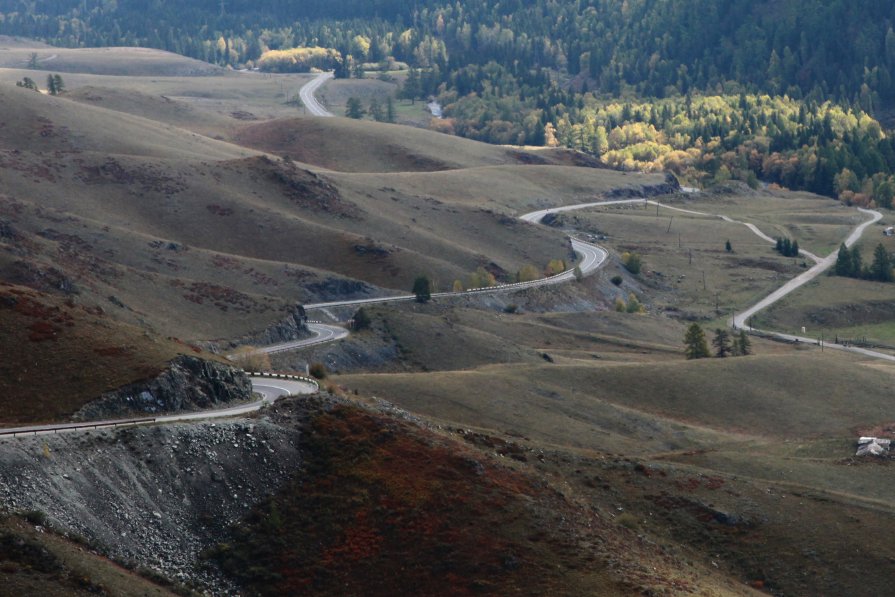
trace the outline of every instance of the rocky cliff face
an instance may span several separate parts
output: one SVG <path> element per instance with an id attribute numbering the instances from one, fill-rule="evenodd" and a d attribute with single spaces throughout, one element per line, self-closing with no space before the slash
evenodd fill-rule
<path id="1" fill-rule="evenodd" d="M 307 326 L 307 317 L 303 307 L 299 306 L 294 308 L 280 321 L 257 333 L 246 336 L 232 343 L 234 345 L 253 345 L 262 346 L 301 339 L 310 336 Z"/>
<path id="2" fill-rule="evenodd" d="M 170 363 L 169 367 L 156 378 L 132 384 L 106 394 L 85 406 L 73 417 L 77 420 L 93 420 L 206 409 L 250 400 L 252 396 L 251 382 L 245 373 L 223 364 L 190 356 L 181 356 Z"/>
<path id="3" fill-rule="evenodd" d="M 262 418 L 213 423 L 209 422 L 76 432 L 34 437 L 0 438 L 0 508 L 12 511 L 42 511 L 54 528 L 86 538 L 95 547 L 119 561 L 152 568 L 168 576 L 203 587 L 213 595 L 235 595 L 235 588 L 200 561 L 200 553 L 218 542 L 230 524 L 242 518 L 250 508 L 296 473 L 300 464 L 298 425 Z"/>

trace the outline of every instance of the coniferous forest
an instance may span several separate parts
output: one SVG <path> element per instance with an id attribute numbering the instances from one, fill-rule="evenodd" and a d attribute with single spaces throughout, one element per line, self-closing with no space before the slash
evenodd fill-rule
<path id="1" fill-rule="evenodd" d="M 613 166 L 630 169 L 669 170 L 693 182 L 706 184 L 733 178 L 757 185 L 763 182 L 835 196 L 850 204 L 890 206 L 895 192 L 895 145 L 885 126 L 895 101 L 895 4 L 886 1 L 798 0 L 779 2 L 768 0 L 681 0 L 571 0 L 367 1 L 201 0 L 193 2 L 114 0 L 0 1 L 0 34 L 28 36 L 66 47 L 136 45 L 165 49 L 224 66 L 293 70 L 332 68 L 341 76 L 359 76 L 368 63 L 406 63 L 411 69 L 401 94 L 407 98 L 437 97 L 445 107 L 444 131 L 490 142 L 574 147 L 594 154 Z"/>

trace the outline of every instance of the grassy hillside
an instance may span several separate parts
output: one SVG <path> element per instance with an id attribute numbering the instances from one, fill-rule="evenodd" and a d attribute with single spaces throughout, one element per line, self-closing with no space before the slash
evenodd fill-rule
<path id="1" fill-rule="evenodd" d="M 0 99 L 5 107 L 1 120 L 4 133 L 0 149 L 33 152 L 92 152 L 107 155 L 126 155 L 173 159 L 197 159 L 220 160 L 249 156 L 256 153 L 246 149 L 171 127 L 162 126 L 151 120 L 101 109 L 37 93 L 27 89 L 4 85 L 0 89 Z"/>
<path id="2" fill-rule="evenodd" d="M 240 144 L 283 155 L 288 155 L 295 160 L 339 171 L 362 172 L 434 171 L 518 162 L 513 156 L 521 152 L 490 145 L 473 142 L 410 127 L 347 119 L 314 119 L 310 118 L 251 125 L 240 131 L 236 138 Z"/>
<path id="3" fill-rule="evenodd" d="M 14 44 L 0 43 L 0 68 L 27 68 L 33 54 L 37 54 L 37 71 L 43 70 L 59 73 L 81 73 L 105 75 L 156 76 L 193 76 L 216 75 L 225 72 L 221 68 L 176 54 L 156 49 L 127 47 L 85 48 L 59 48 L 24 39 Z M 39 77 L 31 76 L 42 86 L 44 81 Z"/>
<path id="4" fill-rule="evenodd" d="M 77 297 L 62 298 L 23 287 L 2 283 L 0 287 L 0 349 L 4 356 L 0 365 L 0 422 L 7 424 L 56 421 L 66 419 L 83 406 L 103 393 L 135 381 L 151 378 L 159 374 L 171 359 L 180 354 L 203 354 L 199 349 L 178 341 L 150 336 L 138 328 L 120 323 L 111 310 L 83 304 Z"/>
<path id="5" fill-rule="evenodd" d="M 809 355 L 798 354 L 695 361 L 672 361 L 625 364 L 579 363 L 530 365 L 494 365 L 469 371 L 376 375 L 347 375 L 339 378 L 347 387 L 387 397 L 405 408 L 431 416 L 504 431 L 516 429 L 547 442 L 607 450 L 618 444 L 640 445 L 645 450 L 681 449 L 691 444 L 686 433 L 673 433 L 666 430 L 692 427 L 691 433 L 745 434 L 757 437 L 848 436 L 856 426 L 888 423 L 891 380 L 888 372 L 857 366 L 838 355 Z M 862 388 L 862 400 L 854 404 L 851 393 L 856 386 Z M 642 440 L 648 426 L 652 440 Z M 660 421 L 664 431 L 647 421 Z M 824 371 L 821 383 L 817 371 Z"/>
<path id="6" fill-rule="evenodd" d="M 309 432 L 301 435 L 308 459 L 300 477 L 257 506 L 248 518 L 232 528 L 232 536 L 209 555 L 246 588 L 266 596 L 310 591 L 317 595 L 625 595 L 643 591 L 661 591 L 690 586 L 692 570 L 683 571 L 676 560 L 653 544 L 630 545 L 620 562 L 616 551 L 631 542 L 630 532 L 601 514 L 557 492 L 532 473 L 506 464 L 471 445 L 374 412 L 344 404 L 322 408 L 311 404 Z M 698 583 L 706 593 L 749 594 L 748 590 L 706 571 Z M 511 452 L 514 460 L 526 461 L 525 450 Z M 500 440 L 479 436 L 478 441 Z"/>
<path id="7" fill-rule="evenodd" d="M 891 299 L 893 290 L 891 284 L 834 276 L 825 276 L 787 297 L 758 316 L 762 329 L 771 329 L 793 333 L 805 327 L 812 337 L 818 338 L 822 335 L 828 339 L 875 347 L 891 353 L 895 348 L 895 313 Z M 869 228 L 863 239 L 857 246 L 862 255 L 863 263 L 868 264 L 873 261 L 873 250 L 881 243 L 891 255 L 895 250 L 895 238 L 882 236 L 881 231 L 887 224 L 880 224 Z"/>
<path id="8" fill-rule="evenodd" d="M 485 145 L 415 129 L 341 119 L 303 119 L 283 103 L 305 78 L 231 74 L 213 77 L 139 76 L 141 65 L 119 78 L 97 74 L 66 74 L 73 91 L 55 99 L 11 86 L 1 86 L 0 207 L 0 393 L 4 422 L 63 419 L 102 392 L 154 374 L 175 355 L 194 353 L 194 339 L 234 340 L 281 320 L 296 303 L 408 291 L 415 276 L 426 273 L 444 291 L 480 266 L 506 281 L 528 264 L 540 272 L 552 258 L 574 263 L 566 234 L 588 234 L 611 249 L 606 269 L 578 283 L 497 296 L 476 296 L 371 308 L 372 327 L 344 342 L 274 359 L 277 367 L 300 369 L 313 358 L 342 373 L 328 378 L 331 390 L 392 414 L 387 416 L 347 402 L 288 402 L 260 416 L 312 425 L 303 436 L 306 464 L 293 483 L 261 502 L 212 555 L 247 590 L 270 594 L 655 594 L 854 594 L 882 592 L 893 575 L 894 552 L 884 545 L 863 556 L 867 535 L 895 531 L 887 460 L 854 460 L 852 442 L 857 433 L 891 435 L 892 370 L 845 355 L 754 339 L 755 356 L 688 362 L 682 356 L 684 329 L 694 319 L 710 328 L 803 268 L 738 225 L 642 204 L 562 214 L 549 227 L 522 223 L 517 216 L 527 211 L 638 193 L 665 180 L 663 175 L 607 171 L 579 153 Z M 836 246 L 855 221 L 854 212 L 810 196 L 746 191 L 739 187 L 693 197 L 662 198 L 677 207 L 731 215 L 820 252 Z M 826 307 L 840 315 L 860 290 L 825 280 L 785 307 L 784 318 Z M 649 308 L 646 314 L 615 313 L 612 303 L 633 293 Z M 647 265 L 639 275 L 625 271 L 618 258 L 625 251 L 641 252 Z M 883 326 L 888 315 L 883 288 L 864 296 Z M 95 53 L 93 73 L 120 68 Z M 813 294 L 830 283 L 838 296 L 819 301 Z M 32 70 L 4 70 L 0 80 L 13 81 Z M 157 73 L 178 72 L 155 55 Z"/>
<path id="9" fill-rule="evenodd" d="M 542 267 L 551 259 L 573 260 L 567 240 L 560 231 L 519 223 L 513 216 L 536 206 L 578 201 L 618 185 L 637 185 L 662 180 L 657 176 L 628 176 L 603 170 L 547 165 L 510 165 L 518 157 L 513 150 L 491 147 L 423 131 L 412 131 L 396 151 L 408 157 L 429 140 L 447 155 L 460 157 L 454 167 L 499 159 L 509 165 L 437 173 L 320 174 L 297 163 L 248 156 L 254 152 L 174 127 L 111 110 L 13 88 L 0 90 L 9 106 L 2 123 L 9 132 L 0 158 L 7 171 L 1 186 L 9 238 L 18 235 L 28 242 L 0 259 L 6 275 L 28 285 L 54 267 L 90 301 L 107 307 L 110 295 L 126 306 L 120 314 L 131 323 L 145 323 L 168 335 L 209 338 L 232 337 L 265 327 L 278 319 L 290 303 L 367 293 L 378 287 L 405 291 L 417 274 L 428 274 L 443 290 L 481 266 L 508 281 L 527 263 Z M 352 146 L 359 160 L 401 141 L 400 127 L 380 127 L 372 123 L 351 123 L 368 141 Z M 145 105 L 160 118 L 168 102 L 137 95 L 111 94 L 113 104 Z M 329 118 L 318 135 L 343 138 L 344 123 Z M 174 103 L 172 120 L 191 118 L 193 110 Z M 336 160 L 339 147 L 329 146 L 323 153 Z M 372 140 L 384 129 L 388 132 L 375 147 Z"/>

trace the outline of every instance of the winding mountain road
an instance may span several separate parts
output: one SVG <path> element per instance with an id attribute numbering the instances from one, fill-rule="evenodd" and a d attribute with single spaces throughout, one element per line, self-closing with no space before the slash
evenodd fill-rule
<path id="1" fill-rule="evenodd" d="M 163 416 L 76 423 L 0 428 L 0 436 L 38 435 L 147 424 L 165 423 L 236 416 L 253 412 L 285 395 L 315 393 L 318 389 L 315 384 L 301 381 L 251 376 L 253 390 L 263 398 L 247 404 L 222 409 Z M 815 265 L 799 276 L 789 281 L 754 305 L 732 317 L 729 324 L 736 329 L 745 329 L 751 317 L 817 277 L 835 263 L 838 251 L 822 258 L 803 250 L 801 254 L 813 260 Z M 724 215 L 712 214 L 670 206 L 648 199 L 616 199 L 548 208 L 520 215 L 518 219 L 538 225 L 546 215 L 612 205 L 646 203 L 689 214 L 716 218 L 748 227 L 752 232 L 769 243 L 777 242 L 753 224 L 738 221 Z M 270 354 L 298 349 L 339 340 L 348 336 L 348 331 L 341 327 L 314 322 L 307 325 L 314 337 L 258 348 L 259 352 Z M 457 292 L 433 293 L 434 298 L 456 297 L 476 293 L 498 293 L 567 282 L 575 277 L 575 270 L 569 269 L 559 274 L 542 279 Z M 572 248 L 582 257 L 578 268 L 584 277 L 601 268 L 608 258 L 608 251 L 603 247 L 570 237 Z M 322 73 L 300 88 L 300 98 L 314 116 L 333 117 L 314 97 L 314 92 L 328 80 L 333 77 L 333 73 Z M 403 294 L 397 296 L 306 304 L 305 310 L 325 310 L 332 307 L 356 306 L 415 300 L 415 295 Z M 858 209 L 871 217 L 856 227 L 845 241 L 846 246 L 851 246 L 860 239 L 866 228 L 883 218 L 882 214 L 874 210 Z M 825 342 L 824 347 L 846 351 L 895 362 L 895 356 L 866 349 Z M 814 344 L 816 339 L 771 332 L 760 332 L 782 340 Z M 685 189 L 692 193 L 696 189 Z"/>
<path id="2" fill-rule="evenodd" d="M 324 72 L 319 74 L 313 79 L 301 87 L 299 91 L 300 98 L 303 104 L 313 116 L 320 117 L 333 117 L 334 115 L 324 108 L 322 104 L 315 98 L 315 93 L 321 86 L 334 77 L 333 72 Z"/>
<path id="3" fill-rule="evenodd" d="M 816 278 L 834 265 L 838 255 L 838 249 L 823 258 L 805 250 L 800 250 L 800 254 L 814 261 L 815 265 L 745 310 L 734 315 L 729 322 L 734 329 L 748 329 L 763 335 L 790 342 L 799 342 L 809 344 L 819 344 L 819 339 L 754 329 L 747 325 L 750 318 Z M 668 205 L 653 200 L 635 199 L 623 199 L 579 204 L 541 210 L 520 216 L 526 221 L 538 222 L 549 213 L 557 213 L 620 204 L 645 203 L 688 214 L 721 219 L 727 222 L 745 226 L 756 235 L 772 245 L 777 241 L 764 233 L 754 224 L 736 220 L 728 216 L 686 209 Z M 844 242 L 847 247 L 851 247 L 860 239 L 867 228 L 878 221 L 883 217 L 879 211 L 858 208 L 858 212 L 871 216 L 855 228 Z M 822 347 L 850 352 L 878 359 L 895 362 L 895 356 L 885 353 L 868 349 L 824 341 Z"/>

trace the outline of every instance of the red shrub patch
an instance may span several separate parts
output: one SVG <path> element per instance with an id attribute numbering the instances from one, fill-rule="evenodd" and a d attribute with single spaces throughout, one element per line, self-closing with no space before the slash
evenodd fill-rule
<path id="1" fill-rule="evenodd" d="M 60 329 L 48 322 L 42 321 L 37 321 L 27 326 L 30 331 L 29 340 L 33 342 L 38 342 L 57 339 Z"/>
<path id="2" fill-rule="evenodd" d="M 546 533 L 544 543 L 534 546 L 524 539 L 538 531 L 529 507 L 538 500 L 552 500 L 556 495 L 537 488 L 518 472 L 478 462 L 481 455 L 460 445 L 420 431 L 407 425 L 351 407 L 341 406 L 315 416 L 309 430 L 302 434 L 306 465 L 295 481 L 253 512 L 248 519 L 234 528 L 234 539 L 211 554 L 222 567 L 253 591 L 274 595 L 298 594 L 387 596 L 402 595 L 476 595 L 533 594 L 551 594 L 550 583 L 563 573 L 542 550 L 555 548 L 571 566 L 576 565 L 576 550 L 560 533 Z M 563 507 L 551 501 L 540 515 L 549 518 Z"/>

